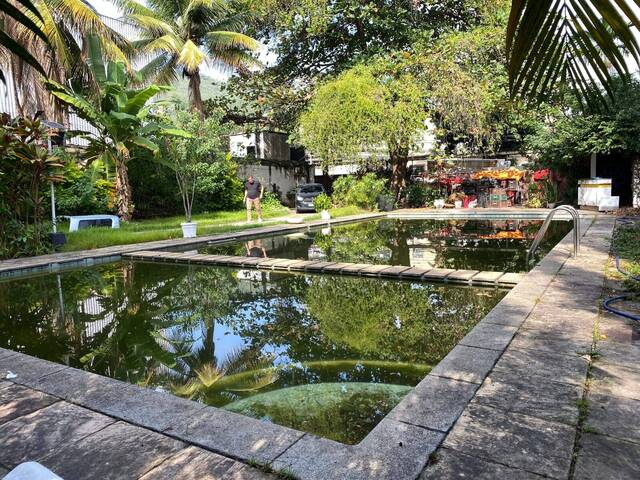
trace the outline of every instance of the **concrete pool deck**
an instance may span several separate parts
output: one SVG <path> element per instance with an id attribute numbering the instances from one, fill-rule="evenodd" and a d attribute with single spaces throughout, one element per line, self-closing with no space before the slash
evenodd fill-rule
<path id="1" fill-rule="evenodd" d="M 65 465 L 70 464 L 68 478 L 208 478 L 246 478 L 263 478 L 266 474 L 245 464 L 256 462 L 289 472 L 302 479 L 365 478 L 395 479 L 436 478 L 530 478 L 632 478 L 639 468 L 640 442 L 637 435 L 640 371 L 637 367 L 640 347 L 630 326 L 599 314 L 598 301 L 602 295 L 613 217 L 598 216 L 591 226 L 591 219 L 583 220 L 583 247 L 578 259 L 570 258 L 570 235 L 557 245 L 359 445 L 350 446 L 181 399 L 0 348 L 0 379 L 10 370 L 18 376 L 0 383 L 0 465 L 8 469 L 23 458 L 38 460 L 63 477 Z M 595 342 L 603 356 L 594 362 L 594 324 L 607 333 L 608 341 Z M 232 462 L 226 474 L 215 474 L 214 462 Z M 197 467 L 200 473 L 188 472 Z"/>

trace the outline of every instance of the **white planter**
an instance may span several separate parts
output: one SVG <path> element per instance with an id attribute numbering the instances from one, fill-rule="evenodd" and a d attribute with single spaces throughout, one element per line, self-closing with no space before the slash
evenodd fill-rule
<path id="1" fill-rule="evenodd" d="M 458 209 L 462 208 L 462 206 L 463 202 L 459 200 L 456 200 L 454 203 L 456 209 Z"/>
<path id="2" fill-rule="evenodd" d="M 197 224 L 196 222 L 188 222 L 184 223 L 181 223 L 181 225 L 183 233 L 183 237 L 186 238 L 195 238 L 196 236 Z"/>
<path id="3" fill-rule="evenodd" d="M 436 209 L 441 209 L 443 208 L 445 204 L 445 200 L 443 199 L 438 199 L 434 201 L 434 205 Z"/>
<path id="4" fill-rule="evenodd" d="M 330 212 L 327 210 L 322 210 L 320 214 L 322 220 L 330 220 L 331 218 Z"/>

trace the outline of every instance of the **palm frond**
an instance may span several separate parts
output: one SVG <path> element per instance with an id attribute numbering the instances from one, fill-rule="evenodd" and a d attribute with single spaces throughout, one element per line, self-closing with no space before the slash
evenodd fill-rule
<path id="1" fill-rule="evenodd" d="M 198 379 L 202 386 L 206 388 L 210 388 L 224 376 L 224 372 L 211 363 L 206 363 L 199 368 L 195 372 Z"/>
<path id="2" fill-rule="evenodd" d="M 171 55 L 159 54 L 140 69 L 139 73 L 142 79 L 146 79 L 155 83 L 163 85 L 170 85 L 178 78 L 175 67 L 177 60 L 177 55 L 173 56 Z"/>
<path id="3" fill-rule="evenodd" d="M 162 19 L 153 15 L 131 14 L 126 17 L 126 18 L 147 34 L 153 37 L 165 35 L 175 35 L 174 27 Z"/>
<path id="4" fill-rule="evenodd" d="M 207 47 L 213 52 L 221 50 L 244 49 L 251 51 L 256 51 L 259 46 L 259 42 L 252 38 L 241 33 L 230 31 L 216 31 L 212 32 L 209 32 L 206 36 Z"/>
<path id="5" fill-rule="evenodd" d="M 637 64 L 640 57 L 640 48 L 637 38 L 632 31 L 632 27 L 640 28 L 640 22 L 634 11 L 634 7 L 640 7 L 640 0 L 513 0 L 507 28 L 507 47 L 508 67 L 511 94 L 534 100 L 545 100 L 556 83 L 565 83 L 573 87 L 586 103 L 606 101 L 600 92 L 602 87 L 610 96 L 612 91 L 612 71 L 625 78 L 629 73 L 629 63 L 625 57 L 625 51 Z"/>
<path id="6" fill-rule="evenodd" d="M 230 12 L 227 2 L 223 0 L 190 0 L 187 4 L 182 14 L 183 17 L 188 17 L 197 12 L 201 14 L 203 13 L 210 18 L 219 18 L 224 16 Z"/>
<path id="7" fill-rule="evenodd" d="M 42 18 L 36 6 L 29 0 L 15 0 L 23 9 L 18 9 L 13 3 L 8 0 L 0 0 L 0 9 L 7 18 L 3 19 L 3 24 L 0 30 L 0 46 L 7 50 L 28 64 L 41 74 L 46 77 L 46 74 L 41 64 L 31 52 L 5 31 L 5 23 L 7 19 L 11 19 L 32 34 L 39 37 L 47 45 L 48 39 L 38 23 L 42 23 Z"/>
<path id="8" fill-rule="evenodd" d="M 180 55 L 184 45 L 180 38 L 174 35 L 168 34 L 146 41 L 142 48 L 144 52 L 155 53 L 158 51 L 164 52 L 173 55 Z"/>
<path id="9" fill-rule="evenodd" d="M 206 59 L 206 56 L 198 46 L 190 40 L 187 40 L 183 45 L 178 58 L 178 63 L 189 73 L 195 72 Z"/>
<path id="10" fill-rule="evenodd" d="M 227 50 L 222 50 L 214 51 L 210 50 L 210 55 L 214 63 L 222 69 L 248 69 L 252 67 L 260 68 L 262 65 L 260 61 L 244 49 L 229 49 Z"/>

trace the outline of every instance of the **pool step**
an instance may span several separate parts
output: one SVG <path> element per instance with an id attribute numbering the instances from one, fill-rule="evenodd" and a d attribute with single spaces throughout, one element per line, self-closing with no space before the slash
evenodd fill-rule
<path id="1" fill-rule="evenodd" d="M 265 270 L 300 272 L 329 273 L 334 274 L 420 280 L 434 282 L 441 282 L 470 285 L 487 286 L 514 287 L 520 280 L 523 274 L 486 271 L 442 269 L 433 269 L 417 267 L 322 261 L 248 257 L 200 254 L 195 252 L 138 251 L 137 252 L 122 254 L 122 258 L 131 260 L 175 263 L 184 264 L 229 266 Z"/>

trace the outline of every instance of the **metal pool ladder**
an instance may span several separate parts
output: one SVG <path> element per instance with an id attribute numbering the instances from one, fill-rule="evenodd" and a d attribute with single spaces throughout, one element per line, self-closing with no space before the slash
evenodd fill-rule
<path id="1" fill-rule="evenodd" d="M 530 259 L 534 254 L 538 248 L 555 214 L 561 211 L 569 213 L 573 220 L 573 256 L 577 257 L 579 251 L 581 234 L 580 233 L 580 219 L 578 211 L 574 207 L 566 205 L 562 205 L 551 210 L 545 219 L 543 224 L 537 233 L 527 253 L 526 261 L 529 266 Z"/>

